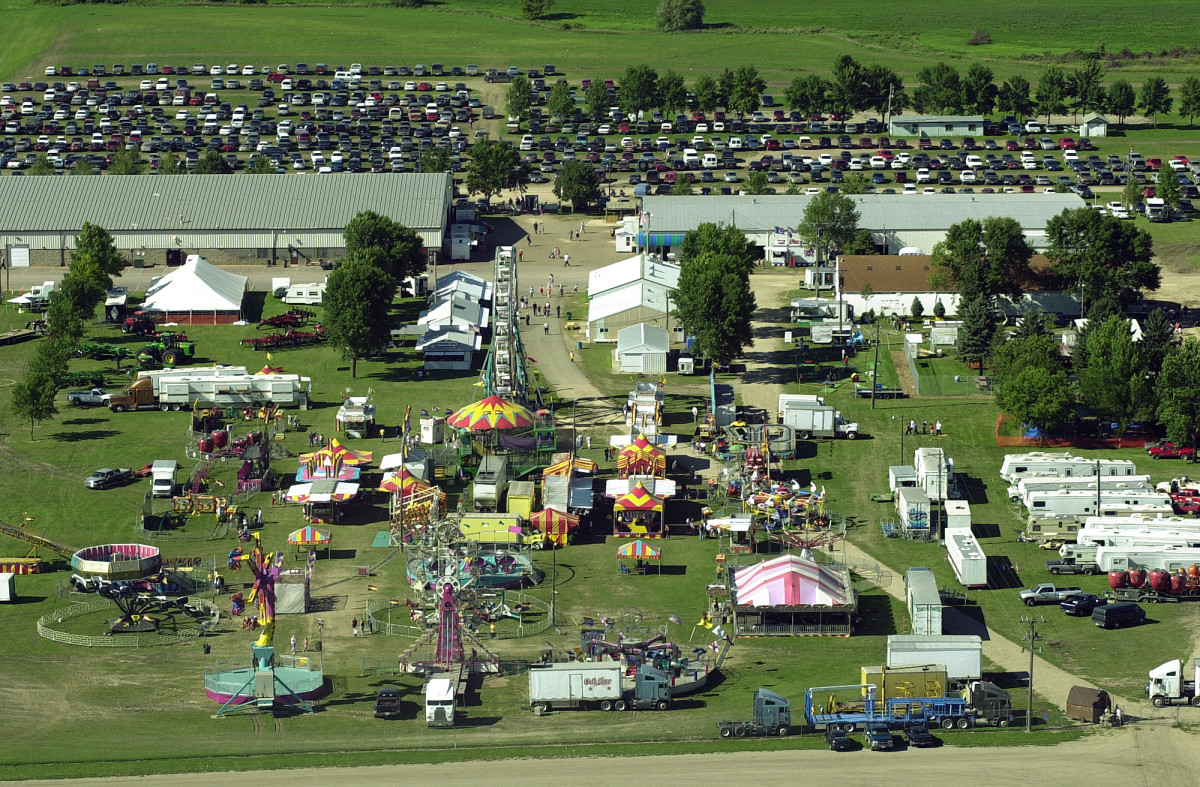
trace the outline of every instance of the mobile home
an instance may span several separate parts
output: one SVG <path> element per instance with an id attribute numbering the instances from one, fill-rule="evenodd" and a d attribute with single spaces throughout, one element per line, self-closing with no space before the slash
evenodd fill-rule
<path id="1" fill-rule="evenodd" d="M 913 465 L 917 475 L 917 485 L 925 490 L 931 500 L 945 500 L 953 473 L 953 465 L 952 460 L 948 459 L 941 448 L 931 447 L 921 447 L 914 450 L 914 460 Z"/>
<path id="2" fill-rule="evenodd" d="M 1169 495 L 1151 490 L 1102 490 L 1047 490 L 1030 492 L 1027 498 L 1027 508 L 1031 514 L 1070 515 L 1081 517 L 1103 514 L 1110 510 L 1116 511 L 1118 505 L 1127 508 L 1133 506 L 1156 507 L 1160 513 L 1169 514 L 1173 511 Z"/>
<path id="3" fill-rule="evenodd" d="M 1118 526 L 1097 524 L 1086 524 L 1076 533 L 1076 541 L 1079 546 L 1175 546 L 1194 548 L 1200 548 L 1200 523 L 1194 523 L 1190 528 L 1162 528 L 1148 529 L 1137 527 L 1130 528 Z"/>
<path id="4" fill-rule="evenodd" d="M 1069 453 L 1030 452 L 1022 454 L 1010 454 L 1005 456 L 1000 472 L 1001 477 L 1010 484 L 1015 484 L 1022 478 L 1038 476 L 1047 477 L 1063 477 L 1096 476 L 1098 468 L 1101 476 L 1133 476 L 1137 470 L 1131 460 L 1104 459 L 1096 460 L 1075 456 Z"/>
<path id="5" fill-rule="evenodd" d="M 951 564 L 960 583 L 969 588 L 987 587 L 987 558 L 970 529 L 947 530 L 945 536 L 946 546 Z"/>

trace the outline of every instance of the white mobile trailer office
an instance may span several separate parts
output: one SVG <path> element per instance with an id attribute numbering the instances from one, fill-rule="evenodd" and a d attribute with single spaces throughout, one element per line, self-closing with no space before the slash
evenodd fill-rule
<path id="1" fill-rule="evenodd" d="M 1057 489 L 1096 489 L 1097 479 L 1093 476 L 1064 478 L 1050 477 L 1027 477 L 1008 487 L 1007 493 L 1010 500 L 1024 502 L 1026 494 L 1033 491 L 1047 491 Z M 1124 476 L 1100 477 L 1100 489 L 1153 489 L 1149 475 Z"/>
<path id="2" fill-rule="evenodd" d="M 1101 515 L 1112 506 L 1154 506 L 1162 509 L 1161 513 L 1172 513 L 1170 495 L 1150 490 L 1102 490 L 1048 490 L 1031 492 L 1028 496 L 1027 508 L 1031 514 L 1059 516 L 1070 515 L 1080 517 Z"/>
<path id="3" fill-rule="evenodd" d="M 1194 564 L 1200 564 L 1200 549 L 1164 546 L 1160 547 L 1114 546 L 1097 547 L 1096 563 L 1101 571 L 1119 571 L 1137 568 L 1152 570 L 1158 569 L 1173 572 L 1184 570 Z"/>
<path id="4" fill-rule="evenodd" d="M 943 506 L 945 518 L 945 526 L 947 530 L 970 530 L 972 523 L 970 504 L 964 500 L 946 500 Z"/>
<path id="5" fill-rule="evenodd" d="M 916 567 L 907 570 L 905 574 L 905 586 L 906 600 L 909 610 L 913 634 L 928 635 L 940 635 L 942 631 L 942 604 L 935 576 L 928 568 Z"/>
<path id="6" fill-rule="evenodd" d="M 945 500 L 948 495 L 948 490 L 953 473 L 953 465 L 952 460 L 948 459 L 941 448 L 929 447 L 921 447 L 914 451 L 914 466 L 917 476 L 917 485 L 925 490 L 931 500 Z"/>
<path id="7" fill-rule="evenodd" d="M 987 559 L 985 554 L 971 531 L 967 530 L 947 530 L 945 540 L 950 562 L 960 583 L 969 588 L 987 587 Z"/>
<path id="8" fill-rule="evenodd" d="M 1005 455 L 1000 472 L 1001 477 L 1010 484 L 1015 484 L 1022 478 L 1038 476 L 1049 477 L 1063 477 L 1096 476 L 1098 467 L 1102 476 L 1133 476 L 1137 470 L 1132 460 L 1118 460 L 1110 459 L 1094 460 L 1072 455 L 1068 452 L 1055 453 L 1039 452 Z"/>
<path id="9" fill-rule="evenodd" d="M 887 639 L 887 652 L 886 663 L 888 668 L 897 668 L 928 665 L 940 665 L 945 667 L 948 678 L 961 681 L 976 680 L 982 678 L 982 638 L 976 635 L 914 635 L 889 635 Z"/>
<path id="10" fill-rule="evenodd" d="M 910 466 L 890 466 L 888 471 L 889 477 L 889 489 L 894 495 L 900 488 L 913 488 L 917 486 L 917 477 L 915 469 Z"/>
<path id="11" fill-rule="evenodd" d="M 326 289 L 326 283 L 317 283 L 313 284 L 294 284 L 289 287 L 282 298 L 283 303 L 295 305 L 320 305 L 323 301 Z"/>

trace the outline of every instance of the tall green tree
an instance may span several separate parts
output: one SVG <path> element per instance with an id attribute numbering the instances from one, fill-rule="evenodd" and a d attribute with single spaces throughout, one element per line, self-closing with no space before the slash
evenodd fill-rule
<path id="1" fill-rule="evenodd" d="M 1149 234 L 1139 229 L 1131 222 L 1124 222 L 1110 215 L 1102 215 L 1088 207 L 1065 211 L 1048 221 L 1046 235 L 1049 245 L 1045 255 L 1054 263 L 1056 272 L 1081 291 L 1085 306 L 1107 294 L 1113 295 L 1124 303 L 1129 302 L 1140 289 L 1157 290 L 1161 280 L 1161 270 L 1153 260 L 1153 241 Z"/>
<path id="2" fill-rule="evenodd" d="M 732 225 L 723 226 L 714 223 L 704 222 L 698 225 L 696 229 L 685 234 L 680 250 L 679 257 L 681 261 L 697 260 L 705 256 L 731 257 L 740 261 L 748 276 L 754 267 L 757 254 L 755 244 L 747 239 L 743 231 Z"/>
<path id="3" fill-rule="evenodd" d="M 1063 371 L 1053 372 L 1039 366 L 1030 366 L 1022 369 L 1004 386 L 1004 403 L 1002 409 L 1022 423 L 1040 427 L 1045 430 L 1052 430 L 1066 423 L 1073 409 L 1069 379 Z"/>
<path id="4" fill-rule="evenodd" d="M 1038 112 L 1046 116 L 1046 122 L 1049 123 L 1053 114 L 1062 114 L 1066 111 L 1067 89 L 1067 78 L 1065 72 L 1057 66 L 1047 66 L 1040 74 L 1035 96 Z"/>
<path id="5" fill-rule="evenodd" d="M 12 411 L 30 423 L 30 440 L 34 440 L 34 428 L 38 423 L 52 418 L 57 412 L 55 400 L 57 391 L 66 372 L 70 349 L 64 340 L 54 336 L 50 336 L 39 343 L 27 365 L 23 377 L 14 384 L 12 395 Z"/>
<path id="6" fill-rule="evenodd" d="M 1031 96 L 1031 86 L 1027 79 L 1018 75 L 1002 83 L 997 94 L 997 108 L 1002 111 L 1010 112 L 1019 117 L 1028 116 L 1033 110 L 1034 105 Z"/>
<path id="7" fill-rule="evenodd" d="M 553 4 L 553 0 L 521 0 L 521 7 L 524 18 L 531 20 L 538 20 L 544 17 L 546 13 Z"/>
<path id="8" fill-rule="evenodd" d="M 991 298 L 977 293 L 974 297 L 960 299 L 957 308 L 957 316 L 963 323 L 959 330 L 957 344 L 957 356 L 969 366 L 976 366 L 981 369 L 985 360 L 989 357 L 998 323 Z"/>
<path id="9" fill-rule="evenodd" d="M 908 97 L 904 89 L 904 82 L 892 68 L 878 64 L 872 64 L 863 68 L 862 75 L 863 94 L 862 98 L 863 108 L 869 108 L 882 115 L 884 125 L 890 121 L 889 106 L 893 112 L 903 110 L 908 102 Z"/>
<path id="10" fill-rule="evenodd" d="M 77 258 L 88 258 L 101 275 L 109 277 L 120 276 L 125 266 L 125 260 L 117 248 L 112 235 L 103 227 L 86 221 L 81 227 L 79 233 L 74 239 L 74 246 L 71 256 L 71 268 L 75 268 Z M 105 290 L 112 288 L 111 278 L 101 278 L 100 282 Z"/>
<path id="11" fill-rule="evenodd" d="M 1173 105 L 1173 100 L 1170 94 L 1170 90 L 1165 80 L 1160 76 L 1149 76 L 1141 87 L 1138 106 L 1145 114 L 1151 118 L 1156 129 L 1158 114 L 1169 114 Z"/>
<path id="12" fill-rule="evenodd" d="M 621 111 L 627 115 L 649 111 L 660 106 L 657 71 L 646 64 L 642 64 L 627 67 L 617 95 Z"/>
<path id="13" fill-rule="evenodd" d="M 99 174 L 88 160 L 84 158 L 80 158 L 71 169 L 71 175 L 92 175 Z"/>
<path id="14" fill-rule="evenodd" d="M 1016 297 L 1021 294 L 1023 285 L 1030 275 L 1029 267 L 1032 251 L 1018 222 L 1008 217 L 990 217 L 982 221 L 967 219 L 948 228 L 945 238 L 934 247 L 932 261 L 936 269 L 931 281 L 936 285 L 956 289 L 966 298 L 981 294 L 991 299 L 1002 294 Z"/>
<path id="15" fill-rule="evenodd" d="M 694 179 L 692 173 L 680 172 L 669 190 L 669 196 L 689 196 L 693 195 L 693 190 L 692 186 Z"/>
<path id="16" fill-rule="evenodd" d="M 843 54 L 835 60 L 832 70 L 832 78 L 827 93 L 827 97 L 831 110 L 847 117 L 867 105 L 865 94 L 865 79 L 864 68 L 851 55 Z"/>
<path id="17" fill-rule="evenodd" d="M 815 74 L 805 74 L 794 78 L 785 92 L 785 99 L 790 109 L 800 112 L 806 116 L 811 116 L 825 111 L 827 104 L 827 93 L 830 87 L 829 83 L 822 76 Z"/>
<path id="18" fill-rule="evenodd" d="M 751 317 L 756 307 L 755 297 L 750 288 L 748 274 L 743 260 L 735 256 L 706 252 L 696 257 L 682 259 L 678 288 L 672 294 L 676 318 L 690 336 L 695 336 L 695 350 L 719 365 L 727 365 L 753 343 Z"/>
<path id="19" fill-rule="evenodd" d="M 253 160 L 248 163 L 244 171 L 247 174 L 278 174 L 277 166 L 266 155 L 259 153 L 254 156 Z M 160 174 L 186 174 L 186 169 L 181 167 L 178 157 L 173 155 L 173 159 L 164 158 L 160 167 Z"/>
<path id="20" fill-rule="evenodd" d="M 1142 337 L 1137 347 L 1141 364 L 1152 379 L 1160 373 L 1166 356 L 1174 344 L 1174 331 L 1172 323 L 1166 311 L 1160 307 L 1151 311 L 1141 323 Z"/>
<path id="21" fill-rule="evenodd" d="M 1165 166 L 1156 174 L 1155 187 L 1155 196 L 1163 200 L 1170 209 L 1176 207 L 1179 201 L 1183 197 L 1182 188 L 1178 181 L 1176 173 L 1170 168 Z"/>
<path id="22" fill-rule="evenodd" d="M 770 187 L 767 174 L 762 170 L 750 172 L 746 178 L 743 189 L 746 194 L 751 195 L 765 195 Z"/>
<path id="23" fill-rule="evenodd" d="M 1087 336 L 1087 364 L 1075 366 L 1081 403 L 1095 410 L 1103 418 L 1118 423 L 1117 433 L 1122 435 L 1130 422 L 1147 418 L 1152 414 L 1154 405 L 1152 393 L 1138 350 L 1132 339 L 1129 321 L 1122 316 L 1112 316 L 1090 330 Z"/>
<path id="24" fill-rule="evenodd" d="M 1030 366 L 1038 366 L 1053 372 L 1066 371 L 1065 365 L 1060 351 L 1061 344 L 1057 337 L 1047 333 L 1034 333 L 1023 336 L 1014 336 L 1009 340 L 998 343 L 991 355 L 991 362 L 998 388 L 1001 392 L 1001 402 L 1008 382 L 1014 378 L 1018 372 Z M 1033 323 L 1042 327 L 1039 319 Z"/>
<path id="25" fill-rule="evenodd" d="M 216 151 L 210 150 L 200 159 L 195 168 L 195 174 L 200 175 L 225 174 L 231 174 L 233 169 L 221 154 Z"/>
<path id="26" fill-rule="evenodd" d="M 426 269 L 426 257 L 420 236 L 413 230 L 373 211 L 362 211 L 354 216 L 347 224 L 344 233 L 347 256 L 354 255 L 357 259 L 370 261 L 376 264 L 394 281 L 402 281 L 405 277 L 417 275 Z"/>
<path id="27" fill-rule="evenodd" d="M 818 264 L 827 264 L 830 260 L 830 252 L 850 243 L 857 234 L 860 215 L 855 203 L 851 198 L 839 193 L 823 192 L 812 197 L 805 208 L 802 219 L 797 228 L 797 233 L 807 246 L 816 250 Z"/>
<path id="28" fill-rule="evenodd" d="M 913 106 L 921 112 L 961 113 L 963 108 L 963 89 L 961 76 L 956 68 L 946 63 L 940 61 L 934 65 L 923 68 L 918 72 L 917 78 L 921 83 L 912 93 Z"/>
<path id="29" fill-rule="evenodd" d="M 386 344 L 390 336 L 390 320 L 389 311 L 396 288 L 396 280 L 389 275 L 374 258 L 378 256 L 378 246 L 370 249 L 349 252 L 340 265 L 330 274 L 323 304 L 325 336 L 330 345 L 340 350 L 343 357 L 351 361 L 352 378 L 356 377 L 357 359 L 371 355 Z"/>
<path id="30" fill-rule="evenodd" d="M 510 143 L 486 140 L 471 146 L 471 157 L 466 170 L 465 186 L 470 194 L 482 194 L 489 204 L 492 197 L 505 190 L 521 187 L 527 182 L 527 173 L 520 160 L 519 153 Z"/>
<path id="31" fill-rule="evenodd" d="M 919 296 L 914 296 L 910 306 L 910 313 L 914 320 L 920 320 L 925 312 L 925 308 Z"/>
<path id="32" fill-rule="evenodd" d="M 698 109 L 706 114 L 713 112 L 720 103 L 720 89 L 716 79 L 710 73 L 704 73 L 698 77 L 693 85 L 693 91 Z"/>
<path id="33" fill-rule="evenodd" d="M 1200 440 L 1200 341 L 1192 337 L 1187 337 L 1182 344 L 1172 349 L 1166 356 L 1156 383 L 1158 421 L 1166 428 L 1167 437 L 1177 444 L 1195 446 Z"/>
<path id="34" fill-rule="evenodd" d="M 1082 66 L 1071 73 L 1070 80 L 1074 86 L 1076 114 L 1081 108 L 1084 112 L 1097 111 L 1103 107 L 1106 96 L 1103 85 L 1104 69 L 1100 58 L 1088 58 Z"/>
<path id="35" fill-rule="evenodd" d="M 657 28 L 663 32 L 677 32 L 683 30 L 700 29 L 703 25 L 703 17 L 705 10 L 702 0 L 660 0 L 657 10 L 656 17 Z"/>
<path id="36" fill-rule="evenodd" d="M 734 109 L 731 102 L 735 99 L 736 76 L 734 72 L 726 66 L 717 79 L 719 94 L 719 104 L 728 111 Z"/>
<path id="37" fill-rule="evenodd" d="M 1143 185 L 1131 177 L 1121 191 L 1121 202 L 1129 211 L 1133 211 L 1141 204 Z"/>
<path id="38" fill-rule="evenodd" d="M 45 153 L 39 153 L 28 170 L 28 174 L 34 176 L 48 176 L 54 174 L 55 168 Z"/>
<path id="39" fill-rule="evenodd" d="M 687 93 L 683 77 L 675 71 L 668 69 L 659 77 L 658 90 L 662 109 L 668 112 L 677 112 L 683 110 L 687 104 Z"/>
<path id="40" fill-rule="evenodd" d="M 1194 118 L 1200 114 L 1200 76 L 1192 75 L 1185 78 L 1180 86 L 1179 93 L 1180 102 L 1179 111 L 1180 115 L 1188 118 L 1189 126 L 1194 126 Z"/>
<path id="41" fill-rule="evenodd" d="M 844 176 L 843 181 L 840 187 L 840 192 L 849 195 L 855 195 L 864 194 L 868 192 L 871 182 L 865 174 L 861 172 L 850 172 Z"/>
<path id="42" fill-rule="evenodd" d="M 136 147 L 131 149 L 119 150 L 114 154 L 113 159 L 107 170 L 109 175 L 142 175 L 147 164 L 141 159 L 140 153 Z"/>
<path id="43" fill-rule="evenodd" d="M 590 163 L 580 160 L 569 160 L 564 162 L 554 182 L 553 193 L 561 200 L 569 202 L 574 210 L 579 210 L 592 201 L 599 199 L 603 193 L 595 170 Z"/>
<path id="44" fill-rule="evenodd" d="M 866 229 L 859 229 L 852 240 L 842 248 L 843 253 L 850 255 L 877 255 L 880 253 L 878 248 L 875 244 L 873 236 L 870 230 Z M 864 300 L 869 300 L 869 298 L 864 298 Z"/>
<path id="45" fill-rule="evenodd" d="M 575 101 L 566 82 L 556 82 L 551 89 L 547 102 L 547 110 L 550 116 L 560 118 L 564 121 L 568 121 L 575 115 Z"/>
<path id="46" fill-rule="evenodd" d="M 1088 346 L 1087 335 L 1096 327 L 1102 324 L 1111 317 L 1118 316 L 1124 316 L 1123 308 L 1115 295 L 1107 294 L 1089 304 L 1086 311 L 1086 318 L 1080 327 L 1076 329 L 1074 344 L 1071 356 L 1071 364 L 1073 371 L 1086 367 L 1088 360 Z"/>
<path id="47" fill-rule="evenodd" d="M 421 151 L 419 162 L 421 172 L 426 173 L 433 173 L 446 172 L 450 171 L 451 163 L 451 158 L 449 148 L 430 147 Z"/>
<path id="48" fill-rule="evenodd" d="M 973 63 L 969 67 L 962 80 L 963 106 L 965 110 L 975 113 L 985 115 L 991 114 L 995 108 L 998 90 L 994 83 L 994 75 L 991 69 L 980 63 Z"/>
<path id="49" fill-rule="evenodd" d="M 601 79 L 592 79 L 584 94 L 586 110 L 594 120 L 607 115 L 611 105 L 608 93 Z"/>
<path id="50" fill-rule="evenodd" d="M 740 115 L 747 115 L 757 110 L 760 105 L 762 92 L 766 88 L 766 83 L 755 66 L 745 65 L 738 68 L 735 74 L 734 87 L 734 94 L 731 100 L 731 108 Z"/>
<path id="51" fill-rule="evenodd" d="M 1120 79 L 1113 82 L 1108 88 L 1106 100 L 1106 111 L 1118 116 L 1118 125 L 1123 126 L 1127 117 L 1133 113 L 1136 107 L 1136 95 L 1133 87 L 1128 81 Z"/>
<path id="52" fill-rule="evenodd" d="M 529 111 L 532 104 L 533 93 L 532 85 L 526 76 L 518 73 L 512 80 L 505 94 L 505 106 L 508 117 L 513 118 L 525 118 L 529 116 Z"/>

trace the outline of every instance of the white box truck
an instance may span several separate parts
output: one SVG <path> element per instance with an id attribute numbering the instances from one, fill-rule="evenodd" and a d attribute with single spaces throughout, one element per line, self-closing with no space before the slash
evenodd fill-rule
<path id="1" fill-rule="evenodd" d="M 173 496 L 176 484 L 176 476 L 179 465 L 175 460 L 155 460 L 151 466 L 152 494 L 155 497 L 168 498 Z"/>
<path id="2" fill-rule="evenodd" d="M 427 683 L 425 689 L 425 709 L 427 726 L 440 728 L 453 727 L 455 723 L 455 687 L 453 679 L 442 677 L 433 677 Z"/>
<path id="3" fill-rule="evenodd" d="M 481 512 L 498 512 L 506 483 L 507 464 L 504 456 L 488 455 L 482 459 L 473 483 L 473 498 L 475 509 Z"/>
<path id="4" fill-rule="evenodd" d="M 981 679 L 982 673 L 982 638 L 975 635 L 913 635 L 889 635 L 887 639 L 887 667 L 894 668 L 929 665 L 939 665 L 945 667 L 948 679 L 964 681 Z"/>
<path id="5" fill-rule="evenodd" d="M 841 416 L 840 412 L 831 406 L 812 404 L 791 400 L 787 401 L 780 397 L 780 423 L 792 427 L 799 439 L 806 440 L 816 437 L 825 438 L 842 437 L 853 440 L 857 438 L 859 430 L 858 424 L 845 421 Z"/>

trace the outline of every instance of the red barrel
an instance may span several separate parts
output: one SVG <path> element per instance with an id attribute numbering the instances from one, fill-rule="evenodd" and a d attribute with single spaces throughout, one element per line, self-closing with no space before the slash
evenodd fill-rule
<path id="1" fill-rule="evenodd" d="M 1170 582 L 1170 588 L 1169 592 L 1177 595 L 1183 593 L 1187 588 L 1187 577 L 1182 574 L 1176 574 L 1171 577 Z"/>
<path id="2" fill-rule="evenodd" d="M 1127 587 L 1129 583 L 1129 579 L 1128 572 L 1115 570 L 1108 573 L 1108 578 L 1109 584 L 1112 589 L 1118 589 Z"/>
<path id="3" fill-rule="evenodd" d="M 1193 582 L 1200 581 L 1200 566 L 1193 564 L 1187 570 L 1187 575 Z"/>
<path id="4" fill-rule="evenodd" d="M 212 433 L 212 438 L 217 449 L 222 449 L 226 446 L 229 436 L 228 432 L 222 430 Z"/>
<path id="5" fill-rule="evenodd" d="M 1144 586 L 1147 577 L 1147 573 L 1144 569 L 1137 568 L 1129 570 L 1129 586 L 1135 588 L 1140 588 Z"/>
<path id="6" fill-rule="evenodd" d="M 1171 584 L 1171 575 L 1165 570 L 1156 569 L 1151 571 L 1149 574 L 1148 586 L 1154 590 L 1161 592 L 1168 592 Z"/>
<path id="7" fill-rule="evenodd" d="M 247 433 L 246 437 L 250 446 L 257 446 L 260 444 L 262 437 L 262 432 L 258 431 L 254 431 Z"/>
<path id="8" fill-rule="evenodd" d="M 204 437 L 199 439 L 198 444 L 200 452 L 205 453 L 212 453 L 214 445 L 212 437 Z"/>

